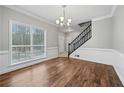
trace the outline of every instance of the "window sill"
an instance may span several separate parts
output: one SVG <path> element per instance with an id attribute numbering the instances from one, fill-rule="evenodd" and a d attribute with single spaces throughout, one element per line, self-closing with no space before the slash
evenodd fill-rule
<path id="1" fill-rule="evenodd" d="M 10 66 L 18 65 L 21 64 L 28 63 L 28 62 L 37 60 L 41 59 L 46 58 L 46 55 L 42 55 L 44 56 L 39 56 L 35 58 L 31 58 L 30 60 L 21 61 L 16 63 L 11 63 Z"/>

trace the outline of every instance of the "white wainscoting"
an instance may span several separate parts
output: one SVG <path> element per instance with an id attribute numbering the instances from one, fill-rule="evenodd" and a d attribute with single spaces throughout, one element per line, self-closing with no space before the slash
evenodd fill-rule
<path id="1" fill-rule="evenodd" d="M 94 62 L 106 64 L 113 65 L 113 61 L 114 61 L 116 60 L 112 58 L 114 57 L 115 59 L 115 55 L 113 54 L 113 50 L 111 49 L 104 49 L 90 48 L 81 48 L 77 49 L 73 54 L 72 52 L 71 57 L 85 60 L 89 60 Z M 79 55 L 79 57 L 76 57 L 76 55 Z"/>
<path id="2" fill-rule="evenodd" d="M 89 48 L 80 48 L 77 50 L 72 54 L 71 53 L 71 57 L 79 59 L 87 60 L 95 62 L 100 63 L 106 64 L 113 65 L 117 73 L 123 84 L 124 86 L 124 54 L 121 53 L 115 50 L 109 49 L 105 49 Z M 0 74 L 1 74 L 15 70 L 21 68 L 32 65 L 38 63 L 39 63 L 46 60 L 58 57 L 58 47 L 47 47 L 47 56 L 46 58 L 37 60 L 24 63 L 11 66 L 10 65 L 8 58 L 8 53 L 9 55 L 8 51 L 1 51 L 0 54 Z M 75 55 L 79 55 L 81 57 L 76 57 Z"/>
<path id="3" fill-rule="evenodd" d="M 115 54 L 118 59 L 114 64 L 114 67 L 117 73 L 123 84 L 124 86 L 124 54 L 119 52 L 115 50 L 113 50 L 113 54 L 114 52 Z"/>
<path id="4" fill-rule="evenodd" d="M 46 52 L 46 58 L 41 59 L 37 60 L 35 60 L 28 62 L 22 63 L 15 65 L 10 65 L 10 63 L 8 59 L 10 58 L 8 58 L 9 56 L 9 52 L 8 51 L 4 51 L 0 52 L 0 74 L 6 73 L 17 69 L 29 66 L 35 64 L 39 63 L 43 61 L 58 57 L 58 47 L 47 47 L 46 50 L 47 54 Z"/>
<path id="5" fill-rule="evenodd" d="M 0 70 L 4 68 L 5 67 L 7 62 L 8 62 L 8 53 L 10 52 L 6 51 L 0 51 Z"/>
<path id="6" fill-rule="evenodd" d="M 110 65 L 114 65 L 113 66 L 115 69 L 119 77 L 123 84 L 124 86 L 124 54 L 120 53 L 115 50 L 111 49 L 105 49 L 91 48 L 81 48 L 77 49 L 73 54 L 72 52 L 71 57 L 79 59 L 92 61 L 98 63 L 106 64 Z M 75 56 L 78 55 L 79 55 L 79 57 Z"/>

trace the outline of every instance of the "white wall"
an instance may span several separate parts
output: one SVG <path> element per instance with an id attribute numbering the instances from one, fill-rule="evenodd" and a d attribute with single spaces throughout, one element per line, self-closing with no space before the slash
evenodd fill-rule
<path id="1" fill-rule="evenodd" d="M 30 65 L 52 58 L 57 57 L 58 55 L 58 31 L 57 27 L 54 26 L 44 22 L 40 21 L 39 20 L 26 15 L 12 10 L 4 7 L 0 6 L 0 49 L 1 53 L 0 51 L 0 74 L 6 72 L 10 71 Z M 10 63 L 8 59 L 9 39 L 9 35 L 8 24 L 10 19 L 22 22 L 29 24 L 36 25 L 40 27 L 45 28 L 47 31 L 47 58 L 43 59 L 38 59 L 40 60 L 25 63 L 18 65 L 10 66 Z M 124 25 L 123 27 L 124 21 L 124 6 L 119 6 L 116 11 L 114 17 L 92 22 L 92 38 L 86 43 L 81 47 L 86 48 L 96 48 L 109 49 L 113 48 L 123 53 L 124 53 L 124 38 L 123 40 L 124 34 Z M 84 59 L 106 64 L 114 65 L 116 69 L 120 75 L 121 78 L 124 79 L 124 73 L 123 75 L 124 67 L 124 58 L 123 54 L 116 55 L 115 52 L 112 52 L 108 50 L 101 50 L 97 49 L 93 50 L 89 49 L 79 49 L 73 53 L 71 57 L 75 57 L 75 55 L 79 54 L 81 59 Z M 76 32 L 71 32 L 71 33 L 67 35 L 67 43 L 70 43 L 77 35 L 81 33 L 80 31 L 74 31 Z M 62 32 L 60 35 L 60 42 L 62 39 L 62 43 L 64 43 L 63 40 L 65 39 L 62 37 L 66 36 Z M 63 47 L 61 47 L 61 52 L 63 49 Z M 64 46 L 63 44 L 60 46 Z"/>
<path id="2" fill-rule="evenodd" d="M 0 7 L 0 50 L 2 50 L 2 16 L 3 18 L 2 13 L 2 9 Z"/>
<path id="3" fill-rule="evenodd" d="M 123 84 L 124 86 L 124 54 L 118 52 L 112 49 L 107 49 L 93 48 L 80 48 L 78 49 L 74 52 L 71 54 L 71 57 L 79 59 L 91 61 L 93 62 L 105 64 L 112 65 L 117 73 L 119 77 Z M 79 57 L 76 56 L 79 55 Z"/>
<path id="4" fill-rule="evenodd" d="M 113 23 L 112 21 L 113 25 L 113 34 L 114 32 L 113 41 L 113 48 L 119 51 L 120 52 L 124 53 L 124 6 L 118 6 L 113 17 Z"/>
<path id="5" fill-rule="evenodd" d="M 64 33 L 61 31 L 59 31 L 59 35 L 58 33 L 59 36 L 58 37 L 59 41 L 58 39 L 59 47 L 59 53 L 64 52 L 65 48 L 65 33 Z"/>
<path id="6" fill-rule="evenodd" d="M 47 31 L 46 36 L 47 34 L 46 43 L 47 47 L 56 47 L 58 44 L 58 28 L 52 25 L 45 22 L 43 22 L 37 19 L 26 15 L 21 13 L 5 7 L 1 6 L 0 7 L 0 11 L 2 12 L 1 15 L 3 16 L 2 21 L 3 26 L 1 27 L 3 27 L 2 30 L 2 36 L 4 36 L 0 39 L 2 39 L 2 46 L 3 44 L 2 50 L 8 50 L 9 46 L 8 43 L 9 45 L 9 20 L 13 20 L 28 24 L 33 25 L 35 25 L 42 28 L 46 29 Z M 0 33 L 1 35 L 1 31 Z"/>
<path id="7" fill-rule="evenodd" d="M 86 44 L 82 46 L 83 47 L 78 49 L 70 56 L 72 57 L 80 59 L 87 60 L 99 63 L 113 65 L 117 73 L 123 84 L 124 84 L 124 6 L 118 6 L 115 12 L 113 17 L 111 18 L 105 19 L 98 21 L 93 22 L 92 25 L 93 36 Z M 75 56 L 78 55 L 79 55 L 79 57 Z"/>
<path id="8" fill-rule="evenodd" d="M 52 25 L 45 22 L 43 22 L 37 19 L 27 15 L 13 10 L 2 6 L 0 6 L 0 74 L 10 71 L 20 68 L 28 66 L 34 64 L 41 62 L 44 60 L 50 59 L 53 58 L 58 57 L 58 29 L 57 27 Z M 26 62 L 21 64 L 15 65 L 10 65 L 10 60 L 8 59 L 9 55 L 9 20 L 13 20 L 28 24 L 37 26 L 43 28 L 47 30 L 46 35 L 46 44 L 47 48 L 46 46 L 47 57 L 43 59 L 35 60 L 29 61 L 31 62 Z"/>
<path id="9" fill-rule="evenodd" d="M 112 19 L 111 18 L 107 18 L 107 19 L 96 21 L 92 21 L 92 38 L 87 42 L 83 45 L 82 46 L 82 47 L 91 48 L 99 48 L 108 49 L 112 48 Z M 70 42 L 77 36 L 82 32 L 80 31 L 73 31 L 75 32 L 71 32 L 68 36 L 68 38 L 67 42 L 69 43 Z"/>
<path id="10" fill-rule="evenodd" d="M 79 59 L 88 60 L 93 62 L 105 64 L 112 65 L 118 60 L 115 60 L 116 58 L 115 54 L 111 53 L 114 51 L 111 49 L 107 49 L 93 48 L 80 48 L 76 50 L 76 51 L 71 54 L 71 57 L 78 58 Z M 79 57 L 75 56 L 78 55 L 79 55 Z"/>
<path id="11" fill-rule="evenodd" d="M 118 69 L 118 74 L 119 72 L 121 76 L 124 80 L 124 6 L 118 6 L 115 12 L 113 17 L 112 18 L 113 32 L 113 47 L 116 51 L 120 51 L 118 52 L 119 54 L 119 59 L 115 62 L 116 66 L 117 71 Z"/>
<path id="12" fill-rule="evenodd" d="M 0 52 L 0 74 L 6 73 L 17 69 L 29 66 L 35 64 L 43 62 L 43 61 L 58 57 L 58 47 L 47 47 L 47 52 L 46 50 L 47 54 L 46 52 L 47 55 L 46 58 L 34 60 L 19 64 L 11 65 L 10 66 L 9 57 L 9 53 L 8 52 L 10 51 L 6 51 Z"/>

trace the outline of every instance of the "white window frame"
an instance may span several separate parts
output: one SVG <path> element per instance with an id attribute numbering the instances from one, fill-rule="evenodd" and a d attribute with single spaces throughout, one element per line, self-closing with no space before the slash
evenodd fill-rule
<path id="1" fill-rule="evenodd" d="M 31 25 L 24 23 L 12 20 L 10 20 L 9 23 L 9 55 L 10 65 L 14 65 L 23 63 L 32 61 L 44 58 L 46 57 L 46 34 L 47 30 L 37 26 L 33 25 Z M 28 60 L 20 61 L 16 63 L 13 63 L 12 60 L 12 47 L 13 49 L 12 44 L 12 25 L 14 24 L 18 24 L 30 27 L 31 29 L 32 27 L 38 29 L 43 30 L 44 34 L 44 45 L 32 45 L 35 46 L 44 46 L 44 55 L 40 56 L 35 56 L 35 58 L 32 58 Z M 18 46 L 29 46 L 27 45 L 15 45 L 15 47 Z M 31 40 L 31 42 L 32 42 L 32 41 Z M 30 46 L 31 46 L 31 45 L 30 44 Z"/>

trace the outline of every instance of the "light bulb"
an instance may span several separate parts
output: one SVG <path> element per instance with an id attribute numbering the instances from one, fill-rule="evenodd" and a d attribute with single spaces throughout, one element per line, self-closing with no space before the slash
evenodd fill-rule
<path id="1" fill-rule="evenodd" d="M 60 17 L 60 21 L 64 21 L 64 17 Z"/>
<path id="2" fill-rule="evenodd" d="M 60 26 L 63 26 L 63 23 L 60 23 Z"/>
<path id="3" fill-rule="evenodd" d="M 56 20 L 56 24 L 59 24 L 59 20 Z"/>
<path id="4" fill-rule="evenodd" d="M 71 23 L 72 21 L 72 19 L 68 19 L 68 22 Z"/>
<path id="5" fill-rule="evenodd" d="M 70 26 L 70 23 L 68 21 L 67 26 Z"/>

